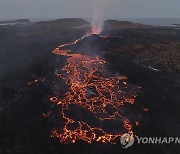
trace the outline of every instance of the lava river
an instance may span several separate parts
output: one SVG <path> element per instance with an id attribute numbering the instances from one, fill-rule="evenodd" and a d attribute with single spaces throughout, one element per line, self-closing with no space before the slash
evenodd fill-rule
<path id="1" fill-rule="evenodd" d="M 83 54 L 73 53 L 69 50 L 65 50 L 64 48 L 70 45 L 76 45 L 81 40 L 76 40 L 74 43 L 61 45 L 53 51 L 53 53 L 67 58 L 67 63 L 56 76 L 59 80 L 63 80 L 68 88 L 68 91 L 63 94 L 59 95 L 55 95 L 49 99 L 50 101 L 59 107 L 59 116 L 63 121 L 63 126 L 59 128 L 55 128 L 51 133 L 51 137 L 60 139 L 60 143 L 66 144 L 70 143 L 74 143 L 79 140 L 82 140 L 88 143 L 97 142 L 108 143 L 115 144 L 124 133 L 129 133 L 133 134 L 133 125 L 138 124 L 138 121 L 133 121 L 127 116 L 123 112 L 123 108 L 126 104 L 133 105 L 137 96 L 137 94 L 140 88 L 139 86 L 133 86 L 127 83 L 127 78 L 124 76 L 110 74 L 107 70 L 106 65 L 106 61 L 98 56 L 92 56 Z"/>

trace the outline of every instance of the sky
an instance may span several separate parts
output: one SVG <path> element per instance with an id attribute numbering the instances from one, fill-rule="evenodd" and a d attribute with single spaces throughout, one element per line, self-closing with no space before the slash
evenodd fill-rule
<path id="1" fill-rule="evenodd" d="M 27 18 L 31 19 L 38 18 L 69 18 L 73 17 L 88 18 L 92 18 L 96 13 L 104 18 L 180 18 L 180 0 L 0 0 L 0 19 L 14 19 Z"/>

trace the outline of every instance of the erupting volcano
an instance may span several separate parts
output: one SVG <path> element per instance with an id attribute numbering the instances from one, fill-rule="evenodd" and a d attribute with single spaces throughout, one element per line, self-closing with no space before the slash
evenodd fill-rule
<path id="1" fill-rule="evenodd" d="M 73 43 L 69 44 L 64 44 L 55 49 L 53 52 L 55 54 L 67 57 L 67 64 L 62 68 L 61 73 L 57 73 L 56 75 L 59 80 L 64 81 L 69 90 L 62 92 L 56 92 L 56 95 L 50 98 L 50 101 L 58 106 L 59 106 L 59 117 L 63 122 L 63 128 L 55 128 L 52 132 L 51 137 L 55 138 L 59 138 L 61 143 L 73 143 L 78 140 L 82 140 L 89 143 L 95 142 L 112 143 L 117 143 L 117 141 L 123 133 L 133 133 L 133 125 L 137 124 L 138 122 L 134 120 L 130 119 L 129 115 L 126 115 L 123 110 L 123 107 L 127 104 L 133 105 L 138 92 L 140 88 L 139 86 L 133 86 L 127 83 L 127 79 L 125 76 L 115 75 L 111 74 L 107 69 L 105 60 L 99 56 L 95 55 L 89 55 L 77 53 L 72 52 L 68 47 L 77 45 L 81 40 L 80 38 Z"/>
<path id="2" fill-rule="evenodd" d="M 13 0 L 0 4 L 0 123 L 0 154 L 123 154 L 127 149 L 127 153 L 140 154 L 167 153 L 180 154 L 180 114 L 179 110 L 180 100 L 180 20 L 178 16 L 180 0 L 168 1 L 159 0 L 149 1 L 107 0 L 68 0 L 42 1 Z M 28 19 L 20 19 L 24 16 Z M 147 18 L 153 15 L 154 18 Z"/>

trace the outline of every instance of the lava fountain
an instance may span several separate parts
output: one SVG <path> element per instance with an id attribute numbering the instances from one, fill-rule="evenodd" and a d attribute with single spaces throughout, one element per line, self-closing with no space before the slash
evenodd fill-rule
<path id="1" fill-rule="evenodd" d="M 91 34 L 100 34 L 102 31 L 103 26 L 103 22 L 101 20 L 100 21 L 96 15 L 93 19 L 92 23 L 91 24 L 91 28 L 92 26 L 91 30 Z"/>

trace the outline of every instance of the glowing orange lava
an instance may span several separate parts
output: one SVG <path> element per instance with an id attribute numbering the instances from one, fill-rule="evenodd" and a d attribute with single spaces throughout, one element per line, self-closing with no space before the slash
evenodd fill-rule
<path id="1" fill-rule="evenodd" d="M 134 104 L 135 99 L 137 96 L 137 92 L 140 88 L 139 86 L 137 87 L 131 88 L 126 81 L 128 79 L 124 76 L 113 76 L 109 73 L 105 67 L 106 65 L 106 61 L 97 56 L 93 57 L 85 55 L 79 54 L 72 54 L 70 50 L 62 50 L 66 46 L 76 44 L 80 40 L 78 40 L 71 44 L 66 44 L 62 45 L 54 50 L 53 53 L 68 57 L 67 61 L 67 65 L 62 68 L 62 73 L 58 73 L 56 76 L 60 79 L 65 80 L 66 84 L 69 89 L 63 96 L 55 96 L 50 98 L 50 101 L 61 107 L 60 108 L 60 115 L 64 121 L 64 128 L 57 128 L 52 131 L 51 137 L 55 138 L 59 138 L 60 142 L 65 144 L 69 143 L 73 143 L 78 140 L 82 140 L 89 143 L 95 142 L 112 143 L 116 143 L 116 140 L 119 139 L 122 133 L 133 132 L 131 122 L 126 116 L 122 115 L 120 108 L 126 104 Z M 74 118 L 67 112 L 72 112 L 69 110 L 76 110 L 75 106 L 84 110 L 93 115 L 100 125 L 96 126 L 88 121 L 84 121 L 80 118 L 81 119 Z M 104 130 L 100 123 L 106 122 L 110 122 L 112 121 L 118 121 L 117 127 L 124 129 L 120 132 L 116 131 L 112 133 L 108 130 Z M 46 117 L 49 116 L 49 112 L 47 115 L 43 115 Z M 136 120 L 136 126 L 138 123 Z"/>
<path id="2" fill-rule="evenodd" d="M 102 30 L 102 27 L 100 25 L 98 26 L 95 24 L 93 24 L 92 27 L 91 34 L 100 34 Z"/>

